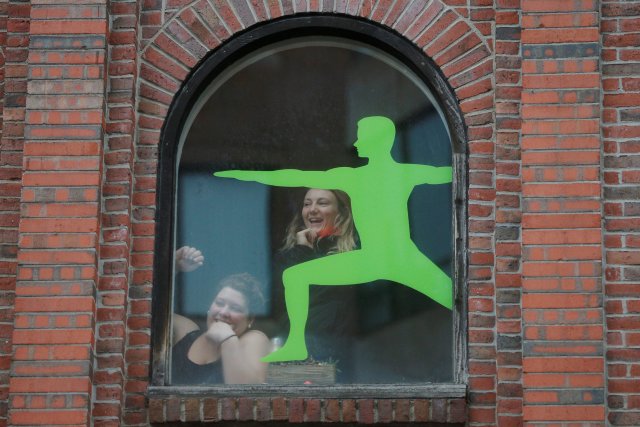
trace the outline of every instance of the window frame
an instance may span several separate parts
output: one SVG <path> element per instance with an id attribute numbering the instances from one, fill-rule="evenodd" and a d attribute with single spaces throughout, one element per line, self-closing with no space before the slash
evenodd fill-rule
<path id="1" fill-rule="evenodd" d="M 467 152 L 465 127 L 455 94 L 434 62 L 408 40 L 392 30 L 370 21 L 350 16 L 314 14 L 280 18 L 257 25 L 234 36 L 212 51 L 192 70 L 175 96 L 163 125 L 158 152 L 156 211 L 151 333 L 152 371 L 149 391 L 151 395 L 263 396 L 349 398 L 393 397 L 398 398 L 439 398 L 464 396 L 467 379 L 467 325 L 466 312 L 467 292 L 466 288 L 467 266 L 467 202 L 466 198 L 467 178 Z M 176 157 L 183 125 L 199 95 L 216 77 L 221 70 L 247 54 L 266 45 L 290 38 L 310 35 L 336 36 L 354 40 L 372 45 L 395 57 L 421 78 L 434 95 L 444 113 L 452 144 L 453 189 L 454 275 L 454 383 L 394 384 L 359 384 L 320 386 L 227 385 L 219 384 L 208 386 L 166 386 L 171 333 L 173 258 L 175 188 L 177 179 Z"/>

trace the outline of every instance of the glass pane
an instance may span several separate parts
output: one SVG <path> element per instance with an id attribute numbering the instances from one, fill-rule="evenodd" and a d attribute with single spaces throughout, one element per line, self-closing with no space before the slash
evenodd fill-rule
<path id="1" fill-rule="evenodd" d="M 300 384 L 449 382 L 453 380 L 453 316 L 450 308 L 453 260 L 451 144 L 443 116 L 427 87 L 402 63 L 374 47 L 339 38 L 304 37 L 268 46 L 247 56 L 220 73 L 199 98 L 183 130 L 179 160 L 176 205 L 176 271 L 174 290 L 172 384 L 244 383 Z M 273 171 L 282 170 L 330 171 L 316 174 L 267 173 L 272 185 L 255 182 L 257 175 L 245 174 L 246 182 L 212 175 L 217 171 Z M 277 349 L 276 360 L 266 364 L 259 359 Z M 388 140 L 392 152 L 377 149 Z M 289 281 L 285 292 L 283 272 Z"/>

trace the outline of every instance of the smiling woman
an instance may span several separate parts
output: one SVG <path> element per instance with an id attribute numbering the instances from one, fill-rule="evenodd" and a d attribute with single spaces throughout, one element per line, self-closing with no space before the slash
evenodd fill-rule
<path id="1" fill-rule="evenodd" d="M 356 239 L 349 197 L 344 191 L 337 190 L 309 189 L 304 196 L 301 211 L 297 212 L 288 226 L 284 244 L 282 251 L 292 250 L 297 245 L 312 248 L 321 242 L 326 246 L 326 242 L 330 240 L 334 244 L 334 248 L 326 248 L 328 252 L 343 252 L 353 250 L 356 246 Z"/>
<path id="2" fill-rule="evenodd" d="M 284 289 L 281 279 L 284 270 L 295 265 L 334 254 L 357 250 L 357 237 L 354 226 L 350 198 L 345 192 L 338 190 L 327 190 L 311 188 L 305 192 L 298 209 L 288 226 L 284 244 L 275 257 L 273 277 L 275 281 L 274 299 L 282 306 L 284 299 Z M 344 349 L 348 347 L 346 343 L 353 331 L 355 321 L 353 308 L 357 303 L 353 289 L 349 288 L 342 289 L 323 287 L 311 287 L 310 292 L 310 304 L 306 330 L 311 357 L 317 360 L 332 359 L 341 359 L 344 366 L 347 359 Z M 282 312 L 279 318 L 279 327 L 276 336 L 286 336 L 289 330 L 288 320 Z M 344 376 L 342 370 L 339 374 L 339 380 Z"/>
<path id="3" fill-rule="evenodd" d="M 337 199 L 331 191 L 319 189 L 310 189 L 305 196 L 302 212 L 302 216 L 306 229 L 301 232 L 298 244 L 311 244 L 319 237 L 332 234 L 335 222 L 335 218 L 338 214 L 338 204 Z"/>
<path id="4" fill-rule="evenodd" d="M 229 276 L 220 282 L 218 292 L 207 313 L 206 331 L 201 331 L 197 324 L 183 316 L 174 313 L 173 329 L 172 375 L 174 384 L 199 384 L 224 383 L 229 384 L 260 383 L 265 381 L 266 365 L 258 360 L 268 353 L 269 343 L 265 335 L 257 330 L 251 330 L 254 319 L 253 315 L 261 303 L 261 294 L 255 278 L 246 273 Z"/>

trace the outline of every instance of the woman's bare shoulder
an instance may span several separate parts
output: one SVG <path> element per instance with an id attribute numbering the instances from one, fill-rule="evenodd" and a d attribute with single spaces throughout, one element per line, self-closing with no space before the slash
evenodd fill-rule
<path id="1" fill-rule="evenodd" d="M 200 330 L 197 324 L 191 320 L 181 315 L 174 313 L 172 321 L 172 344 L 174 345 L 191 332 L 195 330 Z"/>
<path id="2" fill-rule="evenodd" d="M 248 337 L 253 337 L 258 338 L 258 337 L 266 339 L 268 339 L 266 335 L 263 332 L 256 329 L 249 329 L 251 330 L 247 330 L 243 335 L 243 337 L 247 336 Z"/>
<path id="3" fill-rule="evenodd" d="M 267 341 L 269 340 L 267 336 L 262 332 L 258 330 L 252 329 L 244 333 L 241 338 L 245 340 L 255 341 L 258 342 L 263 341 Z"/>

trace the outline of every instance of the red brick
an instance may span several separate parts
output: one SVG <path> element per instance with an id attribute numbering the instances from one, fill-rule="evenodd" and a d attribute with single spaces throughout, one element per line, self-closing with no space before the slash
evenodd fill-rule
<path id="1" fill-rule="evenodd" d="M 415 39 L 423 30 L 424 28 L 428 26 L 443 8 L 443 5 L 439 2 L 434 2 L 429 4 L 427 8 L 423 10 L 413 24 L 409 27 L 405 33 L 405 37 L 411 40 Z"/>
<path id="2" fill-rule="evenodd" d="M 79 329 L 75 330 L 71 329 L 59 329 L 57 330 L 16 330 L 13 335 L 13 342 L 17 344 L 78 344 L 85 343 L 90 344 L 93 339 L 93 330 Z"/>
<path id="3" fill-rule="evenodd" d="M 603 366 L 604 362 L 602 358 L 569 358 L 547 357 L 528 357 L 523 359 L 523 371 L 529 373 L 533 372 L 542 373 L 558 372 L 563 373 L 583 373 L 592 372 L 594 373 L 603 372 Z"/>
<path id="4" fill-rule="evenodd" d="M 406 422 L 410 421 L 410 402 L 405 399 L 397 399 L 395 405 L 395 422 Z"/>
<path id="5" fill-rule="evenodd" d="M 417 16 L 421 14 L 425 5 L 419 2 L 410 2 L 405 0 L 395 2 L 393 9 L 390 12 L 383 23 L 387 25 L 392 25 L 395 30 L 401 33 L 403 33 L 411 23 L 415 20 Z M 350 3 L 356 3 L 355 1 Z"/>
<path id="6" fill-rule="evenodd" d="M 594 27 L 595 28 L 580 28 L 528 29 L 523 30 L 521 38 L 522 43 L 536 44 L 553 43 L 568 43 L 598 41 L 599 35 L 598 29 Z"/>
<path id="7" fill-rule="evenodd" d="M 564 12 L 595 11 L 597 7 L 595 0 L 579 0 L 569 3 L 561 2 L 557 2 L 553 0 L 522 0 L 522 10 L 525 12 Z"/>
<path id="8" fill-rule="evenodd" d="M 289 399 L 289 422 L 304 422 L 304 399 L 298 398 Z"/>
<path id="9" fill-rule="evenodd" d="M 524 183 L 522 194 L 525 197 L 596 197 L 600 195 L 601 189 L 600 184 L 596 183 L 567 183 L 557 184 L 547 182 L 543 183 Z"/>
<path id="10" fill-rule="evenodd" d="M 343 399 L 342 402 L 342 422 L 357 422 L 357 413 L 356 404 L 355 400 L 351 399 Z"/>
<path id="11" fill-rule="evenodd" d="M 88 378 L 50 378 L 36 377 L 32 378 L 26 377 L 24 378 L 14 377 L 10 379 L 10 387 L 12 392 L 19 393 L 57 392 L 89 392 L 91 387 L 90 382 Z"/>
<path id="12" fill-rule="evenodd" d="M 89 415 L 88 411 L 84 410 L 76 410 L 58 411 L 47 410 L 43 411 L 12 411 L 10 416 L 12 425 L 30 425 L 34 424 L 49 425 L 71 425 L 76 424 L 78 425 L 86 423 Z"/>
<path id="13" fill-rule="evenodd" d="M 531 229 L 531 230 L 522 230 L 522 243 L 532 245 L 557 245 L 578 244 L 601 243 L 601 232 L 596 229 L 574 230 L 541 230 Z"/>
<path id="14" fill-rule="evenodd" d="M 324 409 L 324 421 L 331 422 L 340 422 L 340 401 L 337 399 L 326 399 L 324 404 L 325 408 Z"/>
<path id="15" fill-rule="evenodd" d="M 307 399 L 305 403 L 305 412 L 304 417 L 305 421 L 310 422 L 317 422 L 321 421 L 321 401 L 318 399 Z"/>
<path id="16" fill-rule="evenodd" d="M 528 214 L 523 217 L 523 228 L 538 229 L 552 229 L 557 228 L 561 229 L 582 228 L 599 228 L 600 224 L 600 214 L 595 214 L 585 213 L 583 214 Z"/>
<path id="17" fill-rule="evenodd" d="M 429 401 L 424 399 L 419 399 L 414 401 L 414 416 L 416 422 L 425 422 L 430 420 L 429 412 Z"/>
<path id="18" fill-rule="evenodd" d="M 550 406 L 546 405 L 544 406 L 525 406 L 523 415 L 526 420 L 535 421 L 539 420 L 552 421 L 599 421 L 604 422 L 605 410 L 602 405 L 594 405 Z"/>
<path id="19" fill-rule="evenodd" d="M 73 19 L 73 25 L 69 25 L 66 21 L 62 20 L 31 21 L 30 30 L 31 34 L 106 34 L 106 21 L 101 19 L 99 20 L 87 20 Z"/>
<path id="20" fill-rule="evenodd" d="M 430 57 L 435 57 L 447 48 L 455 43 L 459 39 L 471 30 L 466 22 L 458 22 L 443 32 L 439 33 L 436 38 L 425 46 L 425 51 Z"/>
<path id="21" fill-rule="evenodd" d="M 523 28 L 562 28 L 595 26 L 598 22 L 598 15 L 594 12 L 581 12 L 572 11 L 573 13 L 536 14 L 526 14 L 522 16 L 521 24 Z"/>

